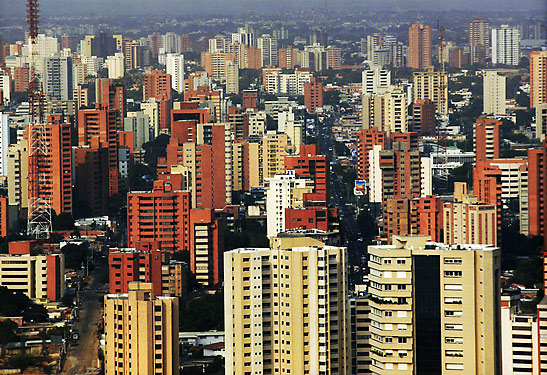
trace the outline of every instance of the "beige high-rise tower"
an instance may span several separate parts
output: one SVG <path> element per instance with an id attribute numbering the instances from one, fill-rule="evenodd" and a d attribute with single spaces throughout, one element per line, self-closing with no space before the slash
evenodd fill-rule
<path id="1" fill-rule="evenodd" d="M 224 254 L 225 315 L 225 364 L 226 374 L 234 375 L 285 374 L 313 374 L 317 375 L 350 374 L 350 339 L 349 323 L 346 249 L 325 245 L 319 241 L 304 237 L 273 238 L 271 248 L 235 249 Z"/>
<path id="2" fill-rule="evenodd" d="M 547 103 L 547 51 L 532 51 L 529 56 L 530 62 L 530 108 L 534 108 L 540 104 Z"/>
<path id="3" fill-rule="evenodd" d="M 393 374 L 401 375 L 422 374 L 476 374 L 491 375 L 500 374 L 500 249 L 490 245 L 446 245 L 441 243 L 427 242 L 427 236 L 394 236 L 393 245 L 369 246 L 370 292 L 371 372 L 376 375 Z"/>
<path id="4" fill-rule="evenodd" d="M 448 114 L 448 77 L 446 73 L 434 71 L 432 67 L 422 72 L 415 72 L 413 79 L 414 84 L 413 87 L 413 101 L 425 100 L 427 99 L 435 102 L 437 114 Z"/>
<path id="5" fill-rule="evenodd" d="M 177 297 L 155 297 L 153 291 L 151 283 L 133 282 L 128 285 L 128 294 L 110 294 L 105 296 L 104 305 L 105 355 L 105 375 L 154 374 L 172 375 L 179 374 L 179 352 L 178 348 L 179 306 Z"/>

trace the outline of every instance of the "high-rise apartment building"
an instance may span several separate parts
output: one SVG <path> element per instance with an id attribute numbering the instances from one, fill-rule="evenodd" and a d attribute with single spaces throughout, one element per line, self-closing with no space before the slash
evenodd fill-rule
<path id="1" fill-rule="evenodd" d="M 494 159 L 499 158 L 500 148 L 500 130 L 502 122 L 494 118 L 478 118 L 474 124 L 473 130 L 474 142 L 474 150 L 476 157 L 476 163 L 481 160 Z"/>
<path id="2" fill-rule="evenodd" d="M 408 111 L 409 101 L 407 93 L 406 95 L 406 90 L 401 87 L 396 86 L 392 86 L 384 96 L 384 124 L 383 128 L 389 133 L 405 133 L 409 131 L 408 126 Z"/>
<path id="3" fill-rule="evenodd" d="M 216 285 L 221 281 L 222 269 L 222 254 L 224 250 L 224 226 L 221 220 L 215 219 L 214 210 L 210 209 L 197 208 L 190 211 L 189 229 L 190 239 L 190 269 L 196 277 L 196 280 L 206 287 L 212 287 Z"/>
<path id="4" fill-rule="evenodd" d="M 0 199 L 0 237 L 5 237 L 8 235 L 9 227 L 9 218 L 8 214 L 9 206 L 9 198 L 5 196 L 1 196 Z"/>
<path id="5" fill-rule="evenodd" d="M 173 54 L 171 53 L 166 56 L 166 73 L 171 76 L 171 87 L 180 94 L 184 92 L 185 88 L 184 77 L 184 56 L 179 54 Z"/>
<path id="6" fill-rule="evenodd" d="M 73 87 L 72 58 L 63 56 L 53 56 L 49 57 L 46 57 L 44 63 L 44 74 L 43 79 L 44 93 L 51 98 L 65 101 L 72 99 Z"/>
<path id="7" fill-rule="evenodd" d="M 73 157 L 75 165 L 75 177 L 74 200 L 79 208 L 85 207 L 89 208 L 87 212 L 78 212 L 79 215 L 84 215 L 92 217 L 96 217 L 108 214 L 109 194 L 109 155 L 108 148 L 103 146 L 97 137 L 93 137 L 89 145 L 79 146 L 73 148 Z"/>
<path id="8" fill-rule="evenodd" d="M 539 362 L 536 368 L 537 374 L 542 374 L 547 366 L 547 357 L 545 354 L 547 351 L 547 296 L 544 296 L 543 298 L 537 306 L 537 326 L 539 341 Z"/>
<path id="9" fill-rule="evenodd" d="M 387 89 L 391 84 L 391 71 L 383 69 L 379 66 L 372 66 L 367 69 L 363 70 L 362 75 L 362 94 L 376 94 L 380 93 L 382 89 Z"/>
<path id="10" fill-rule="evenodd" d="M 536 113 L 536 138 L 542 141 L 547 139 L 547 103 L 543 103 L 536 106 L 535 115 Z"/>
<path id="11" fill-rule="evenodd" d="M 542 148 L 528 150 L 528 199 L 529 221 L 529 235 L 534 236 L 541 236 L 545 238 L 545 249 L 547 250 L 547 163 L 547 141 L 543 141 Z"/>
<path id="12" fill-rule="evenodd" d="M 7 166 L 8 149 L 10 142 L 10 133 L 9 118 L 9 114 L 0 112 L 0 176 L 7 176 L 8 171 Z"/>
<path id="13" fill-rule="evenodd" d="M 170 99 L 171 97 L 172 79 L 170 75 L 159 70 L 153 70 L 151 73 L 145 74 L 143 86 L 143 101 L 146 101 L 150 98 L 154 98 L 159 99 L 164 98 Z"/>
<path id="14" fill-rule="evenodd" d="M 151 283 L 133 282 L 129 284 L 128 294 L 106 294 L 104 301 L 104 321 L 105 343 L 104 357 L 105 375 L 153 374 L 174 375 L 179 373 L 179 339 L 178 335 L 179 321 L 179 302 L 177 297 L 156 297 Z"/>
<path id="15" fill-rule="evenodd" d="M 374 145 L 380 145 L 382 149 L 385 149 L 387 145 L 386 140 L 386 133 L 375 128 L 368 129 L 362 129 L 357 135 L 357 179 L 369 181 L 369 170 L 370 166 L 369 161 L 369 152 L 373 149 Z"/>
<path id="16" fill-rule="evenodd" d="M 530 108 L 534 108 L 540 104 L 547 103 L 547 51 L 534 51 L 529 54 L 530 64 Z"/>
<path id="17" fill-rule="evenodd" d="M 225 71 L 226 81 L 226 91 L 225 89 L 226 94 L 239 94 L 239 70 L 238 65 L 231 61 L 226 61 Z"/>
<path id="18" fill-rule="evenodd" d="M 261 52 L 262 58 L 262 66 L 266 67 L 269 66 L 278 66 L 278 45 L 277 38 L 273 37 L 269 34 L 264 34 L 257 39 L 257 44 L 258 48 Z"/>
<path id="19" fill-rule="evenodd" d="M 127 217 L 128 247 L 140 249 L 139 242 L 151 242 L 158 241 L 160 249 L 171 252 L 190 250 L 190 192 L 173 190 L 171 185 L 160 181 L 155 181 L 153 190 L 148 192 L 130 192 L 127 196 Z"/>
<path id="20" fill-rule="evenodd" d="M 394 236 L 393 245 L 369 246 L 369 280 L 371 365 L 371 374 L 465 374 L 469 373 L 500 374 L 500 351 L 501 347 L 499 327 L 500 321 L 500 249 L 490 245 L 448 245 L 428 241 L 428 236 L 416 236 L 402 237 Z"/>
<path id="21" fill-rule="evenodd" d="M 195 126 L 194 139 L 183 142 L 176 138 L 172 138 L 167 148 L 167 162 L 169 166 L 180 164 L 190 169 L 193 177 L 190 188 L 192 195 L 192 207 L 222 209 L 231 202 L 232 194 L 232 157 L 231 124 L 227 123 L 204 124 L 200 123 Z"/>
<path id="22" fill-rule="evenodd" d="M 482 64 L 486 64 L 486 59 L 489 55 L 490 39 L 490 24 L 483 19 L 477 18 L 470 22 L 468 28 L 468 41 L 470 56 L 470 63 L 473 64 L 477 63 Z"/>
<path id="23" fill-rule="evenodd" d="M 227 373 L 240 375 L 249 374 L 347 374 L 351 372 L 351 362 L 349 317 L 346 249 L 325 245 L 319 241 L 304 237 L 296 238 L 287 237 L 273 239 L 271 249 L 235 249 L 224 254 L 225 326 L 225 342 L 226 350 L 225 365 Z"/>
<path id="24" fill-rule="evenodd" d="M 296 177 L 309 177 L 314 179 L 314 189 L 312 194 L 305 195 L 303 199 L 311 203 L 316 201 L 315 206 L 319 202 L 330 203 L 330 159 L 328 155 L 322 155 L 318 154 L 318 145 L 300 145 L 299 156 L 285 156 L 285 170 L 294 170 Z"/>
<path id="25" fill-rule="evenodd" d="M 431 100 L 427 99 L 415 101 L 412 105 L 412 121 L 413 127 L 412 131 L 425 135 L 436 135 L 436 116 L 435 118 L 436 107 L 435 103 Z"/>
<path id="26" fill-rule="evenodd" d="M 429 99 L 435 103 L 437 115 L 438 114 L 444 115 L 448 113 L 448 77 L 446 73 L 434 71 L 432 68 L 422 72 L 415 72 L 413 78 L 414 85 L 413 86 L 413 98 L 414 102 L 421 100 Z"/>
<path id="27" fill-rule="evenodd" d="M 424 69 L 430 67 L 432 64 L 431 28 L 429 26 L 418 23 L 412 25 L 409 29 L 409 43 L 408 62 L 408 66 L 414 69 Z"/>
<path id="28" fill-rule="evenodd" d="M 97 78 L 95 82 L 95 93 L 96 101 L 102 109 L 118 110 L 118 128 L 120 131 L 123 124 L 123 118 L 127 116 L 126 89 L 124 85 L 120 82 L 115 82 L 109 79 L 101 78 Z"/>
<path id="29" fill-rule="evenodd" d="M 465 183 L 455 183 L 455 190 L 453 202 L 445 202 L 443 209 L 443 232 L 444 238 L 443 242 L 450 245 L 459 244 L 497 245 L 498 240 L 497 219 L 497 212 L 495 204 L 483 203 L 478 200 L 476 196 L 467 193 L 467 187 Z"/>
<path id="30" fill-rule="evenodd" d="M 310 178 L 298 178 L 293 171 L 289 171 L 284 175 L 277 175 L 274 177 L 266 178 L 267 185 L 266 200 L 267 224 L 267 236 L 271 238 L 286 230 L 286 210 L 298 206 L 303 207 L 303 196 L 305 192 L 309 193 L 313 191 L 314 181 Z"/>
<path id="31" fill-rule="evenodd" d="M 326 53 L 327 63 L 326 65 L 327 69 L 340 70 L 342 66 L 342 49 L 338 47 L 332 46 L 328 46 L 326 49 Z"/>
<path id="32" fill-rule="evenodd" d="M 124 70 L 125 66 L 124 61 L 124 56 L 122 52 L 118 52 L 111 56 L 107 57 L 106 62 L 107 67 L 108 71 L 108 79 L 121 79 L 124 75 Z"/>
<path id="33" fill-rule="evenodd" d="M 388 198 L 399 197 L 405 197 L 410 198 L 419 197 L 421 193 L 421 175 L 420 152 L 416 150 L 410 152 L 407 144 L 396 142 L 391 150 L 382 150 L 377 155 L 373 153 L 368 155 L 375 159 L 375 155 L 379 159 L 370 161 L 370 169 L 375 168 L 377 164 L 381 172 L 381 178 L 374 179 L 370 176 L 371 185 L 370 188 L 375 189 L 374 185 L 378 184 L 381 188 L 382 194 L 382 202 Z"/>
<path id="34" fill-rule="evenodd" d="M 377 128 L 387 133 L 396 132 L 408 132 L 408 97 L 405 90 L 401 87 L 392 85 L 387 89 L 383 89 L 377 94 L 364 94 L 362 98 L 362 127 L 366 129 Z"/>
<path id="35" fill-rule="evenodd" d="M 350 297 L 349 301 L 350 305 L 350 325 L 352 361 L 352 374 L 370 374 L 370 367 L 371 363 L 370 354 L 370 304 L 367 296 L 357 295 L 359 296 Z"/>
<path id="36" fill-rule="evenodd" d="M 90 146 L 92 143 L 92 138 L 98 138 L 100 146 L 108 149 L 109 159 L 108 165 L 109 171 L 109 195 L 117 194 L 119 188 L 118 153 L 118 142 L 117 129 L 122 126 L 117 125 L 120 118 L 119 111 L 112 109 L 108 109 L 101 107 L 95 109 L 83 110 L 78 111 L 78 142 L 79 146 Z"/>
<path id="37" fill-rule="evenodd" d="M 21 137 L 18 142 L 9 146 L 7 156 L 7 175 L 8 195 L 9 205 L 19 206 L 20 209 L 28 207 L 28 140 Z"/>
<path id="38" fill-rule="evenodd" d="M 288 138 L 286 134 L 280 133 L 273 131 L 267 131 L 262 140 L 262 171 L 263 179 L 284 173 L 285 169 L 285 155 L 287 155 L 288 143 Z"/>
<path id="39" fill-rule="evenodd" d="M 521 311 L 521 296 L 520 291 L 511 289 L 502 291 L 501 300 L 501 345 L 502 351 L 501 356 L 502 364 L 501 375 L 526 374 L 539 375 L 539 344 L 538 323 L 536 314 L 526 314 Z"/>
<path id="40" fill-rule="evenodd" d="M 310 82 L 304 83 L 304 101 L 307 111 L 311 113 L 315 112 L 317 108 L 323 107 L 323 83 L 319 81 L 314 77 L 311 77 Z"/>
<path id="41" fill-rule="evenodd" d="M 442 203 L 439 197 L 430 195 L 422 198 L 388 198 L 384 204 L 383 215 L 383 234 L 387 236 L 388 243 L 390 244 L 394 235 L 429 235 L 433 241 L 442 241 L 441 234 L 443 230 L 443 216 Z"/>
<path id="42" fill-rule="evenodd" d="M 483 77 L 483 113 L 489 115 L 505 115 L 506 111 L 506 77 L 500 74 L 496 71 L 485 71 Z"/>
<path id="43" fill-rule="evenodd" d="M 66 122 L 62 116 L 48 116 L 47 122 L 43 127 L 45 132 L 44 137 L 49 140 L 45 145 L 47 152 L 35 156 L 35 161 L 31 164 L 37 169 L 35 172 L 40 178 L 40 182 L 36 188 L 34 198 L 40 198 L 49 202 L 52 211 L 58 214 L 65 213 L 72 214 L 73 201 L 72 190 L 72 169 L 71 146 L 71 124 Z M 28 129 L 24 134 L 28 140 Z M 30 159 L 27 167 L 31 168 Z"/>
<path id="44" fill-rule="evenodd" d="M 501 27 L 492 29 L 492 36 L 491 40 L 492 46 L 492 64 L 498 64 L 518 66 L 520 59 L 520 32 L 518 27 L 510 27 L 507 25 L 502 25 Z"/>
<path id="45" fill-rule="evenodd" d="M 186 273 L 188 270 L 188 265 L 184 262 L 171 260 L 167 260 L 166 254 L 160 250 L 143 251 L 130 248 L 111 248 L 108 255 L 109 267 L 109 293 L 114 294 L 127 293 L 131 282 L 138 281 L 151 283 L 155 295 L 186 298 L 185 292 L 187 286 Z"/>

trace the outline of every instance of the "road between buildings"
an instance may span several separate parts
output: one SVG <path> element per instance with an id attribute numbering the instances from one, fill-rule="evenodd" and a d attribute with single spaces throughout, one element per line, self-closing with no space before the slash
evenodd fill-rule
<path id="1" fill-rule="evenodd" d="M 80 335 L 77 346 L 69 346 L 68 355 L 65 364 L 63 374 L 72 375 L 83 375 L 87 373 L 94 373 L 93 369 L 98 368 L 98 344 L 97 329 L 102 319 L 103 309 L 103 304 L 98 297 L 104 296 L 104 285 L 99 281 L 97 276 L 102 270 L 96 269 L 92 276 L 89 285 L 80 292 L 80 312 L 79 321 L 75 323 L 74 328 L 78 330 Z"/>

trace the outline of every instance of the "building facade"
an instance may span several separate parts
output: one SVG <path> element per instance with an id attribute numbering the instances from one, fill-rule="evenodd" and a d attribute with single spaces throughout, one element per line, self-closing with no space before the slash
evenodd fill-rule
<path id="1" fill-rule="evenodd" d="M 427 242 L 427 236 L 394 237 L 394 245 L 369 246 L 370 296 L 371 374 L 465 374 L 469 373 L 500 374 L 500 300 L 499 296 L 500 250 L 496 247 L 484 245 L 446 245 L 441 243 Z"/>
<path id="2" fill-rule="evenodd" d="M 129 284 L 128 294 L 107 294 L 104 299 L 104 321 L 105 343 L 104 357 L 105 375 L 147 374 L 161 374 L 174 375 L 179 374 L 179 342 L 178 338 L 179 318 L 179 303 L 177 297 L 161 297 L 155 296 L 151 283 L 134 282 Z"/>
<path id="3" fill-rule="evenodd" d="M 349 330 L 349 308 L 346 297 L 348 290 L 346 271 L 347 264 L 345 248 L 326 246 L 321 242 L 310 238 L 287 238 L 273 239 L 271 249 L 237 249 L 224 253 L 224 264 L 226 348 L 225 367 L 228 374 L 267 374 L 284 373 L 325 375 L 330 374 L 347 374 L 351 372 Z"/>

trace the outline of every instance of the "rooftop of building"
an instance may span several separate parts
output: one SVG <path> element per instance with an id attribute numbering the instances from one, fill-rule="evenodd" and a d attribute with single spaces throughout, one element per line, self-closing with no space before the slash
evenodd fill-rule
<path id="1" fill-rule="evenodd" d="M 439 250 L 462 251 L 490 251 L 500 249 L 491 244 L 455 244 L 451 245 L 438 242 L 429 241 L 430 236 L 415 235 L 417 236 L 393 236 L 393 244 L 389 245 L 373 245 L 369 247 L 385 250 L 400 250 L 404 249 L 417 250 Z"/>

